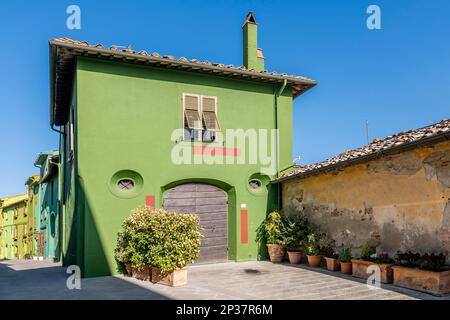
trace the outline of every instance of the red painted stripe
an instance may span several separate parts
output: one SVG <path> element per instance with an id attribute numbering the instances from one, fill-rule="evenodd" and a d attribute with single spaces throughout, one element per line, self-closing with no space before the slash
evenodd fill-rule
<path id="1" fill-rule="evenodd" d="M 241 243 L 243 244 L 247 244 L 248 242 L 248 213 L 247 209 L 242 209 L 241 212 Z"/>
<path id="2" fill-rule="evenodd" d="M 228 148 L 220 147 L 200 146 L 193 146 L 193 153 L 199 155 L 206 155 L 217 156 L 215 155 L 222 156 L 233 156 L 235 157 L 240 156 L 240 149 L 238 148 Z"/>
<path id="3" fill-rule="evenodd" d="M 152 195 L 148 196 L 146 196 L 146 207 L 155 208 L 155 197 Z"/>

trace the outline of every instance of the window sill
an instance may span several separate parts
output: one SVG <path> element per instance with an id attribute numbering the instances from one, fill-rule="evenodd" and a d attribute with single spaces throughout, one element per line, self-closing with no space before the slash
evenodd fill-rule
<path id="1" fill-rule="evenodd" d="M 177 144 L 179 144 L 187 146 L 206 146 L 210 145 L 219 146 L 225 146 L 225 142 L 209 141 L 193 141 L 179 140 L 181 141 L 176 141 Z"/>

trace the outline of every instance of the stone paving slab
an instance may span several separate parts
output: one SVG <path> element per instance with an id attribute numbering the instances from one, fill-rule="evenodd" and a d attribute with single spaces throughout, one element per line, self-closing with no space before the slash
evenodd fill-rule
<path id="1" fill-rule="evenodd" d="M 82 279 L 81 290 L 69 290 L 66 286 L 68 275 L 60 264 L 49 261 L 17 260 L 0 261 L 0 299 L 136 299 L 154 299 L 158 300 L 175 299 L 179 300 L 188 299 L 210 300 L 217 299 L 237 300 L 241 299 L 256 300 L 260 299 L 303 300 L 319 299 L 336 300 L 362 299 L 393 300 L 428 299 L 449 300 L 450 298 L 439 298 L 426 294 L 385 284 L 379 289 L 368 288 L 364 280 L 345 275 L 338 272 L 332 272 L 322 269 L 314 269 L 304 265 L 274 264 L 266 261 L 234 262 L 190 266 L 188 273 L 188 285 L 174 288 L 147 282 L 124 276 L 116 276 Z"/>

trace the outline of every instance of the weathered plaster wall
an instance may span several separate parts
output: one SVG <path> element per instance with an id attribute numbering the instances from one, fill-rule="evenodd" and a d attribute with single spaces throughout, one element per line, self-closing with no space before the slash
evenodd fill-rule
<path id="1" fill-rule="evenodd" d="M 359 254 L 359 247 L 363 244 L 369 242 L 379 245 L 379 250 L 387 251 L 393 256 L 397 250 L 436 251 L 450 252 L 450 142 L 446 141 L 433 146 L 423 147 L 346 168 L 341 170 L 305 178 L 288 180 L 283 183 L 283 209 L 288 213 L 297 213 L 303 210 L 313 222 L 320 224 L 322 229 L 327 232 L 340 244 L 352 245 L 354 254 Z"/>

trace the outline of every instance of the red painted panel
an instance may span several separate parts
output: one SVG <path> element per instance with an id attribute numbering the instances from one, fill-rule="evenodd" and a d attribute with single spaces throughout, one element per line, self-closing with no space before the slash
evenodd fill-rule
<path id="1" fill-rule="evenodd" d="M 241 212 L 241 243 L 243 244 L 247 244 L 248 242 L 248 213 L 247 209 L 242 209 Z"/>
<path id="2" fill-rule="evenodd" d="M 193 153 L 198 155 L 225 156 L 231 156 L 236 157 L 240 156 L 240 149 L 238 148 L 213 147 L 208 146 L 193 146 Z"/>
<path id="3" fill-rule="evenodd" d="M 155 197 L 152 195 L 148 196 L 146 196 L 146 207 L 155 208 Z"/>

